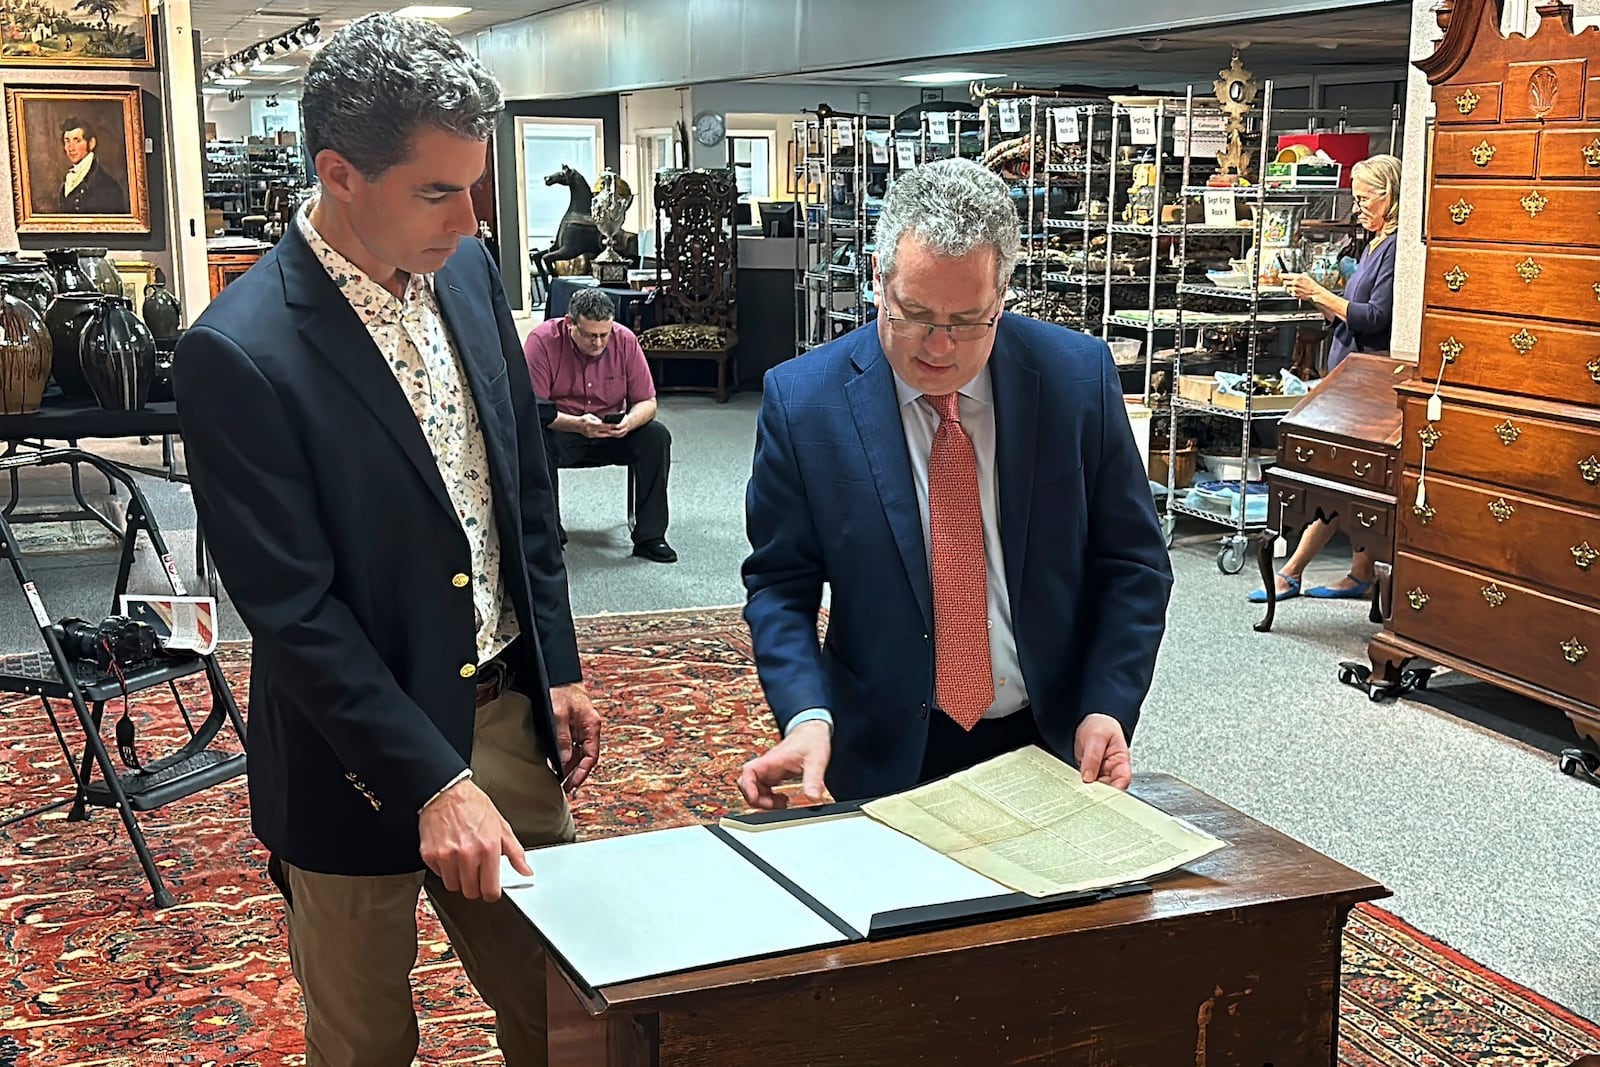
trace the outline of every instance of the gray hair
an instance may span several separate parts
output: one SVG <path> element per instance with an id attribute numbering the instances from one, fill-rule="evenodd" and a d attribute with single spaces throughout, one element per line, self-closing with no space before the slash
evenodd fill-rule
<path id="1" fill-rule="evenodd" d="M 615 317 L 615 306 L 610 296 L 600 288 L 581 288 L 573 293 L 568 304 L 567 317 L 571 322 L 581 318 L 594 322 L 606 321 Z"/>
<path id="2" fill-rule="evenodd" d="M 1393 155 L 1378 154 L 1356 163 L 1351 168 L 1351 181 L 1359 180 L 1388 198 L 1384 233 L 1390 232 L 1398 226 L 1400 207 L 1400 193 L 1402 169 L 1401 161 Z"/>
<path id="3" fill-rule="evenodd" d="M 983 246 L 994 250 L 997 260 L 997 286 L 1004 287 L 1013 273 L 1020 250 L 1020 221 L 1005 181 L 982 166 L 967 159 L 952 158 L 918 166 L 898 175 L 886 194 L 876 229 L 878 268 L 885 281 L 893 274 L 901 237 L 910 234 L 940 256 L 961 257 Z"/>
<path id="4" fill-rule="evenodd" d="M 325 148 L 342 154 L 367 180 L 377 180 L 384 172 L 410 158 L 413 136 L 421 126 L 430 126 L 461 137 L 486 141 L 503 107 L 500 85 L 461 45 L 433 22 L 374 12 L 341 28 L 316 55 L 304 76 L 302 110 L 307 149 L 312 160 Z"/>

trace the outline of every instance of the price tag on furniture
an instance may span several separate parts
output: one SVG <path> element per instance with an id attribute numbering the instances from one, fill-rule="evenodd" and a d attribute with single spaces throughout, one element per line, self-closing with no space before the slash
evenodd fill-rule
<path id="1" fill-rule="evenodd" d="M 1010 133 L 1021 132 L 1018 100 L 1005 99 L 998 102 L 1001 131 Z"/>
<path id="2" fill-rule="evenodd" d="M 1152 108 L 1130 108 L 1131 135 L 1130 139 L 1132 144 L 1157 145 L 1157 119 L 1156 110 Z"/>
<path id="3" fill-rule="evenodd" d="M 1055 126 L 1055 135 L 1058 143 L 1078 143 L 1081 139 L 1081 133 L 1077 108 L 1057 108 L 1052 110 L 1052 114 Z"/>
<path id="4" fill-rule="evenodd" d="M 931 140 L 936 143 L 949 143 L 950 139 L 949 122 L 949 117 L 947 113 L 939 112 L 932 112 L 927 115 L 929 134 Z"/>

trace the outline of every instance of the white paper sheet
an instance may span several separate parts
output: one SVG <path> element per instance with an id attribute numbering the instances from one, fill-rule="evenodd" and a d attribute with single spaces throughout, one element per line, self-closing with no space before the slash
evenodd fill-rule
<path id="1" fill-rule="evenodd" d="M 725 823 L 730 834 L 865 936 L 874 914 L 898 909 L 1013 894 L 1013 890 L 927 847 L 908 836 L 865 815 L 859 815 L 814 821 L 801 820 L 758 831 L 741 831 L 735 823 Z"/>
<path id="2" fill-rule="evenodd" d="M 592 988 L 750 958 L 844 942 L 846 938 L 704 826 L 691 826 L 574 843 L 527 853 L 534 875 L 532 886 L 516 887 L 527 880 L 502 859 L 502 877 L 508 897 L 534 924 L 579 977 Z"/>

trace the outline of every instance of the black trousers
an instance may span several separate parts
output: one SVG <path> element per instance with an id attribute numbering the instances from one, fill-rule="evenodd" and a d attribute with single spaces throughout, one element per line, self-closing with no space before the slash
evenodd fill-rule
<path id="1" fill-rule="evenodd" d="M 1031 744 L 1046 748 L 1030 707 L 1025 707 L 1002 718 L 980 720 L 969 733 L 942 711 L 934 709 L 929 712 L 929 734 L 920 779 L 923 783 L 937 779 Z"/>
<path id="2" fill-rule="evenodd" d="M 671 434 L 658 420 L 653 420 L 620 439 L 592 439 L 579 434 L 546 429 L 545 438 L 550 480 L 556 497 L 558 513 L 560 497 L 558 469 L 617 465 L 632 468 L 636 486 L 636 523 L 632 536 L 635 545 L 665 538 L 668 522 L 668 477 L 670 465 Z"/>

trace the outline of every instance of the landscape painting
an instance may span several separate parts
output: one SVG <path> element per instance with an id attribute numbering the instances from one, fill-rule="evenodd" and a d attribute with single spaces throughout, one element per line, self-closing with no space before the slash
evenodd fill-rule
<path id="1" fill-rule="evenodd" d="M 151 38 L 150 0 L 0 0 L 0 67 L 121 68 L 153 68 L 154 54 Z"/>

